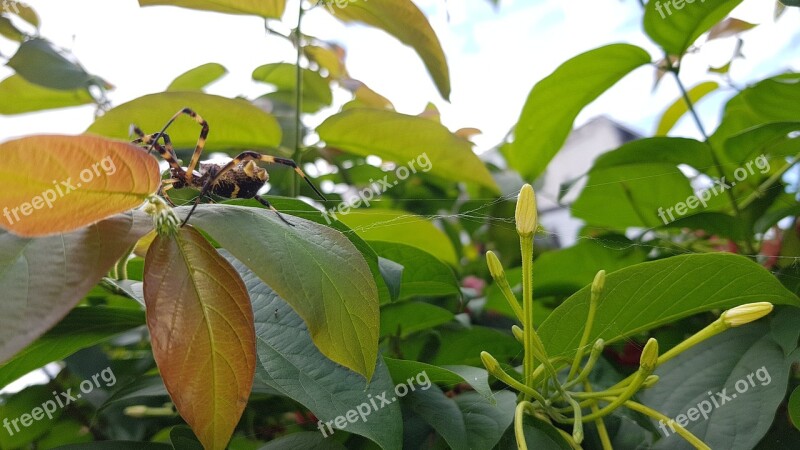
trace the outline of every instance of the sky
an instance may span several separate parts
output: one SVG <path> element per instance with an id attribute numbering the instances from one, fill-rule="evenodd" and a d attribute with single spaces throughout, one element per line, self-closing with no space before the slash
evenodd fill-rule
<path id="1" fill-rule="evenodd" d="M 641 9 L 636 0 L 597 0 L 577 2 L 558 0 L 503 0 L 497 10 L 486 0 L 416 0 L 438 34 L 449 61 L 453 87 L 450 104 L 440 97 L 416 53 L 387 34 L 364 26 L 345 26 L 321 8 L 310 12 L 304 22 L 304 32 L 342 44 L 347 49 L 349 73 L 392 101 L 399 112 L 417 115 L 431 101 L 441 110 L 443 123 L 452 130 L 468 127 L 481 129 L 484 134 L 475 138 L 479 154 L 497 145 L 514 125 L 533 85 L 561 64 L 579 53 L 613 42 L 628 42 L 644 47 L 657 59 L 660 53 L 641 31 Z M 214 94 L 255 98 L 270 89 L 251 81 L 251 71 L 262 64 L 281 61 L 293 62 L 295 51 L 287 41 L 265 35 L 263 21 L 256 17 L 225 15 L 163 6 L 140 8 L 135 0 L 29 0 L 42 19 L 41 35 L 74 53 L 83 66 L 117 86 L 108 96 L 114 106 L 143 95 L 162 91 L 180 73 L 210 61 L 224 65 L 231 73 L 207 90 Z M 772 22 L 772 0 L 747 0 L 733 13 L 737 17 L 762 25 L 746 34 L 745 60 L 735 63 L 731 74 L 738 86 L 764 76 L 789 69 L 800 70 L 800 36 L 797 25 L 800 11 L 792 9 L 777 23 Z M 630 75 L 582 112 L 575 124 L 579 125 L 598 115 L 607 115 L 640 134 L 652 134 L 662 111 L 679 96 L 674 81 L 667 79 L 653 92 L 653 67 L 642 67 Z M 94 108 L 90 106 L 15 116 L 0 116 L 0 142 L 16 136 L 39 133 L 79 134 L 92 123 Z M 683 78 L 687 85 L 714 78 L 706 74 L 707 65 L 722 65 L 732 53 L 736 40 L 728 39 L 704 46 L 700 52 L 686 57 Z M 700 105 L 708 129 L 713 129 L 724 100 L 734 92 L 728 88 L 709 98 Z M 294 24 L 297 0 L 289 0 L 285 25 L 275 27 L 287 32 Z M 690 121 L 682 120 L 674 134 L 696 137 L 698 133 Z M 0 37 L 0 54 L 11 55 L 16 46 Z M 330 110 L 308 120 L 312 126 L 336 111 Z M 12 73 L 8 68 L 0 66 L 0 79 Z M 348 98 L 342 91 L 336 97 L 341 103 Z"/>

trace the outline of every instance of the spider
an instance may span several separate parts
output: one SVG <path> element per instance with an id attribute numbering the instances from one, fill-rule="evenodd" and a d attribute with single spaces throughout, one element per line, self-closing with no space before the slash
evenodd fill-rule
<path id="1" fill-rule="evenodd" d="M 147 135 L 136 126 L 132 126 L 132 132 L 140 136 L 131 143 L 149 145 L 148 153 L 155 149 L 169 165 L 171 177 L 163 181 L 160 192 L 171 205 L 175 206 L 167 193 L 168 189 L 190 187 L 199 189 L 200 193 L 196 199 L 192 208 L 182 224 L 185 225 L 202 199 L 210 193 L 221 197 L 233 199 L 254 199 L 273 211 L 286 224 L 294 226 L 258 192 L 270 178 L 267 170 L 258 166 L 255 161 L 261 161 L 270 164 L 279 164 L 292 167 L 297 174 L 306 181 L 313 190 L 322 200 L 326 199 L 293 160 L 259 153 L 254 151 L 244 151 L 226 164 L 199 161 L 209 132 L 209 125 L 200 115 L 188 108 L 183 108 L 172 117 L 159 133 Z M 186 115 L 192 118 L 201 126 L 201 131 L 189 165 L 186 169 L 180 165 L 169 136 L 165 133 L 167 129 L 180 115 Z M 158 141 L 161 139 L 164 143 L 163 147 Z"/>

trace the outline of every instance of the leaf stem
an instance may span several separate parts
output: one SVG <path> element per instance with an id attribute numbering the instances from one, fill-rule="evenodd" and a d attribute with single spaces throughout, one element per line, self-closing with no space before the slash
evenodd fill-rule
<path id="1" fill-rule="evenodd" d="M 296 59 L 296 91 L 295 106 L 296 110 L 295 119 L 295 146 L 292 160 L 293 159 L 298 166 L 301 164 L 301 160 L 302 154 L 301 149 L 303 140 L 302 133 L 302 119 L 301 115 L 303 92 L 302 86 L 303 78 L 301 63 L 303 47 L 302 44 L 302 23 L 305 11 L 302 0 L 300 0 L 298 10 L 298 17 L 297 26 L 295 31 Z M 298 194 L 299 188 L 299 179 L 296 177 L 292 177 L 290 194 L 294 197 Z"/>

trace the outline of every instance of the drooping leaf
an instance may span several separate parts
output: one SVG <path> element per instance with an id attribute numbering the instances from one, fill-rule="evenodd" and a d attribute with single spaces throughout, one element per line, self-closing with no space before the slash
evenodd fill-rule
<path id="1" fill-rule="evenodd" d="M 485 165 L 472 151 L 473 144 L 467 140 L 457 136 L 440 124 L 423 118 L 401 114 L 392 111 L 358 108 L 345 111 L 330 117 L 316 129 L 319 135 L 329 145 L 360 156 L 376 155 L 385 160 L 394 161 L 400 166 L 406 165 L 409 173 L 426 172 L 455 182 L 473 182 L 497 192 L 498 188 Z M 395 185 L 402 181 L 397 179 Z"/>
<path id="2" fill-rule="evenodd" d="M 402 275 L 399 298 L 408 299 L 417 296 L 437 296 L 460 295 L 459 283 L 452 269 L 432 254 L 412 246 L 393 242 L 371 241 L 370 245 L 379 255 L 401 264 L 404 268 Z"/>
<path id="3" fill-rule="evenodd" d="M 107 83 L 97 77 L 90 74 L 78 64 L 66 58 L 61 52 L 54 48 L 50 42 L 41 38 L 36 38 L 24 41 L 6 65 L 14 69 L 16 73 L 28 81 L 46 88 L 71 91 L 77 89 L 86 88 L 93 84 L 106 85 Z"/>
<path id="4" fill-rule="evenodd" d="M 457 259 L 455 251 L 451 243 L 445 234 L 430 222 L 419 216 L 404 211 L 380 209 L 361 209 L 344 215 L 339 214 L 335 217 L 364 239 L 371 241 L 382 241 L 406 245 L 417 248 L 435 255 L 444 261 L 453 265 L 457 265 Z"/>
<path id="5" fill-rule="evenodd" d="M 774 422 L 776 411 L 785 396 L 790 364 L 770 331 L 769 322 L 765 320 L 725 332 L 693 347 L 657 369 L 655 373 L 660 381 L 652 388 L 642 392 L 642 402 L 675 420 L 712 448 L 724 448 L 734 450 L 753 449 Z M 656 424 L 661 438 L 653 448 L 675 450 L 694 448 L 673 432 L 668 424 Z M 797 342 L 796 335 L 793 344 Z"/>
<path id="6" fill-rule="evenodd" d="M 201 91 L 208 85 L 216 81 L 228 73 L 227 69 L 219 63 L 208 63 L 192 69 L 180 75 L 167 87 L 167 91 Z"/>
<path id="7" fill-rule="evenodd" d="M 72 231 L 138 206 L 150 195 L 156 192 L 160 182 L 160 176 L 157 161 L 137 147 L 126 143 L 93 136 L 32 136 L 18 139 L 0 144 L 0 204 L 5 206 L 0 226 L 20 236 L 31 237 L 43 236 Z M 42 169 L 43 162 L 47 162 L 47 170 Z"/>
<path id="8" fill-rule="evenodd" d="M 463 393 L 452 399 L 447 397 L 436 385 L 427 390 L 418 390 L 409 394 L 410 409 L 416 414 L 420 416 L 436 430 L 453 449 L 490 450 L 496 445 L 513 420 L 516 397 L 512 391 L 495 391 L 495 405 L 476 393 L 470 392 Z"/>
<path id="9" fill-rule="evenodd" d="M 292 433 L 269 442 L 264 446 L 259 448 L 259 450 L 286 450 L 293 449 L 316 450 L 346 450 L 345 446 L 335 440 L 326 438 L 320 432 L 299 432 Z"/>
<path id="10" fill-rule="evenodd" d="M 379 304 L 377 288 L 371 272 L 364 258 L 349 240 L 337 231 L 297 217 L 288 218 L 294 226 L 290 226 L 278 219 L 272 211 L 223 205 L 206 205 L 196 211 L 190 222 L 201 228 L 252 270 L 282 298 L 287 301 L 304 320 L 317 347 L 329 358 L 371 379 L 375 366 L 379 328 Z"/>
<path id="11" fill-rule="evenodd" d="M 73 310 L 60 322 L 36 341 L 9 360 L 0 365 L 0 389 L 26 374 L 51 362 L 62 360 L 80 350 L 107 340 L 116 335 L 138 327 L 145 324 L 143 312 L 133 309 L 89 307 L 81 307 Z"/>
<path id="12" fill-rule="evenodd" d="M 363 1 L 349 1 L 344 8 L 338 7 L 338 2 L 327 1 L 327 10 L 335 17 L 345 22 L 360 22 L 380 29 L 388 33 L 415 50 L 423 60 L 442 97 L 449 100 L 451 87 L 448 65 L 439 40 L 425 16 L 411 0 L 384 0 L 375 2 Z"/>
<path id="13" fill-rule="evenodd" d="M 391 299 L 392 301 L 396 301 L 399 297 L 404 269 L 403 265 L 388 259 L 379 256 L 379 267 L 384 280 L 390 293 Z"/>
<path id="14" fill-rule="evenodd" d="M 152 220 L 138 211 L 111 218 L 75 232 L 40 239 L 23 239 L 0 230 L 0 291 L 2 295 L 3 312 L 0 316 L 0 362 L 4 362 L 34 341 L 60 321 L 109 270 L 137 240 L 152 229 Z"/>
<path id="15" fill-rule="evenodd" d="M 50 89 L 27 81 L 19 75 L 13 75 L 0 82 L 0 97 L 4 100 L 0 105 L 0 114 L 7 115 L 20 114 L 29 112 L 83 105 L 92 103 L 94 100 L 87 89 L 64 90 Z"/>
<path id="16" fill-rule="evenodd" d="M 627 44 L 614 44 L 589 51 L 577 56 L 564 63 L 549 76 L 537 83 L 529 95 L 515 130 L 513 144 L 504 149 L 504 154 L 511 166 L 527 179 L 534 179 L 540 175 L 562 146 L 571 130 L 575 119 L 582 109 L 625 76 L 635 69 L 651 61 L 649 54 L 641 48 Z"/>
<path id="17" fill-rule="evenodd" d="M 662 47 L 668 54 L 681 56 L 703 33 L 709 30 L 724 18 L 739 4 L 741 0 L 696 1 L 692 3 L 679 2 L 683 6 L 679 9 L 675 7 L 673 2 L 663 2 L 655 0 L 650 0 L 645 7 L 644 22 L 644 29 L 651 39 Z"/>
<path id="18" fill-rule="evenodd" d="M 24 2 L 20 1 L 14 1 L 13 5 L 9 5 L 5 8 L 8 13 L 13 13 L 31 25 L 38 29 L 40 26 L 40 20 L 37 13 L 35 11 L 30 5 Z"/>
<path id="19" fill-rule="evenodd" d="M 139 0 L 139 5 L 143 7 L 148 6 L 162 5 L 175 6 L 186 8 L 241 15 L 254 15 L 266 18 L 280 19 L 284 12 L 286 5 L 286 0 Z"/>
<path id="20" fill-rule="evenodd" d="M 734 18 L 727 18 L 713 27 L 709 32 L 708 40 L 719 39 L 736 35 L 755 27 L 758 25 Z"/>
<path id="21" fill-rule="evenodd" d="M 196 229 L 187 226 L 181 228 L 176 235 L 156 238 L 150 248 L 145 261 L 144 293 L 147 310 L 147 322 L 150 332 L 154 356 L 165 384 L 178 411 L 194 431 L 207 449 L 222 449 L 226 447 L 249 399 L 255 371 L 256 355 L 253 314 L 248 293 L 241 279 L 234 269 Z"/>
<path id="22" fill-rule="evenodd" d="M 609 344 L 646 330 L 712 309 L 725 309 L 752 302 L 767 302 L 800 306 L 800 299 L 783 287 L 778 280 L 762 267 L 746 258 L 734 254 L 712 253 L 683 255 L 636 265 L 608 274 L 602 299 L 599 305 L 589 343 L 601 337 Z M 569 356 L 573 355 L 581 337 L 588 309 L 590 287 L 587 286 L 568 299 L 553 312 L 538 330 L 550 356 Z"/>
<path id="23" fill-rule="evenodd" d="M 656 135 L 665 137 L 678 121 L 688 110 L 688 106 L 685 100 L 681 97 L 674 102 L 663 114 L 657 129 Z M 702 98 L 716 90 L 720 85 L 715 82 L 703 82 L 691 88 L 687 92 L 693 104 L 697 104 Z"/>
<path id="24" fill-rule="evenodd" d="M 121 139 L 129 138 L 131 124 L 137 125 L 146 133 L 158 133 L 170 118 L 184 107 L 190 107 L 208 122 L 210 130 L 205 149 L 211 151 L 237 149 L 263 149 L 277 147 L 281 140 L 281 129 L 273 116 L 247 102 L 196 92 L 165 92 L 141 97 L 112 109 L 98 119 L 89 127 L 88 132 Z M 167 131 L 176 148 L 194 148 L 201 130 L 200 126 L 188 117 L 180 117 Z"/>
<path id="25" fill-rule="evenodd" d="M 223 253 L 240 273 L 250 294 L 254 310 L 258 353 L 257 378 L 282 394 L 307 407 L 322 421 L 326 422 L 357 408 L 370 399 L 390 391 L 394 388 L 385 365 L 380 359 L 371 382 L 366 387 L 360 375 L 328 359 L 317 349 L 302 318 L 281 298 L 246 266 L 228 254 Z M 398 403 L 375 410 L 370 406 L 370 412 L 365 421 L 348 422 L 345 431 L 361 435 L 371 439 L 385 449 L 398 449 L 401 445 L 402 418 Z M 326 433 L 330 438 L 330 431 L 325 427 Z M 373 425 L 380 422 L 379 428 Z"/>

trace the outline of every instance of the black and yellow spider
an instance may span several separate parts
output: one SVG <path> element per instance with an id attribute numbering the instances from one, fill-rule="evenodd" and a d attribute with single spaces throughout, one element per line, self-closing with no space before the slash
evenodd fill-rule
<path id="1" fill-rule="evenodd" d="M 155 149 L 169 165 L 171 178 L 162 181 L 161 193 L 168 202 L 174 206 L 166 191 L 174 188 L 178 189 L 188 187 L 199 189 L 200 193 L 183 223 L 187 223 L 195 209 L 202 199 L 210 193 L 221 197 L 234 199 L 238 198 L 247 199 L 253 198 L 276 213 L 281 220 L 292 226 L 266 199 L 257 194 L 269 179 L 267 170 L 258 166 L 255 161 L 261 161 L 270 164 L 279 164 L 292 167 L 297 174 L 304 179 L 319 197 L 325 200 L 325 198 L 293 160 L 259 153 L 254 151 L 244 151 L 226 164 L 199 161 L 209 132 L 209 125 L 200 115 L 188 108 L 183 108 L 173 116 L 159 133 L 147 135 L 136 126 L 132 127 L 134 133 L 140 137 L 132 143 L 149 145 L 148 152 Z M 169 126 L 182 114 L 187 115 L 195 120 L 202 128 L 188 168 L 181 167 L 170 139 L 166 132 Z M 164 142 L 163 146 L 159 144 L 160 138 Z"/>

